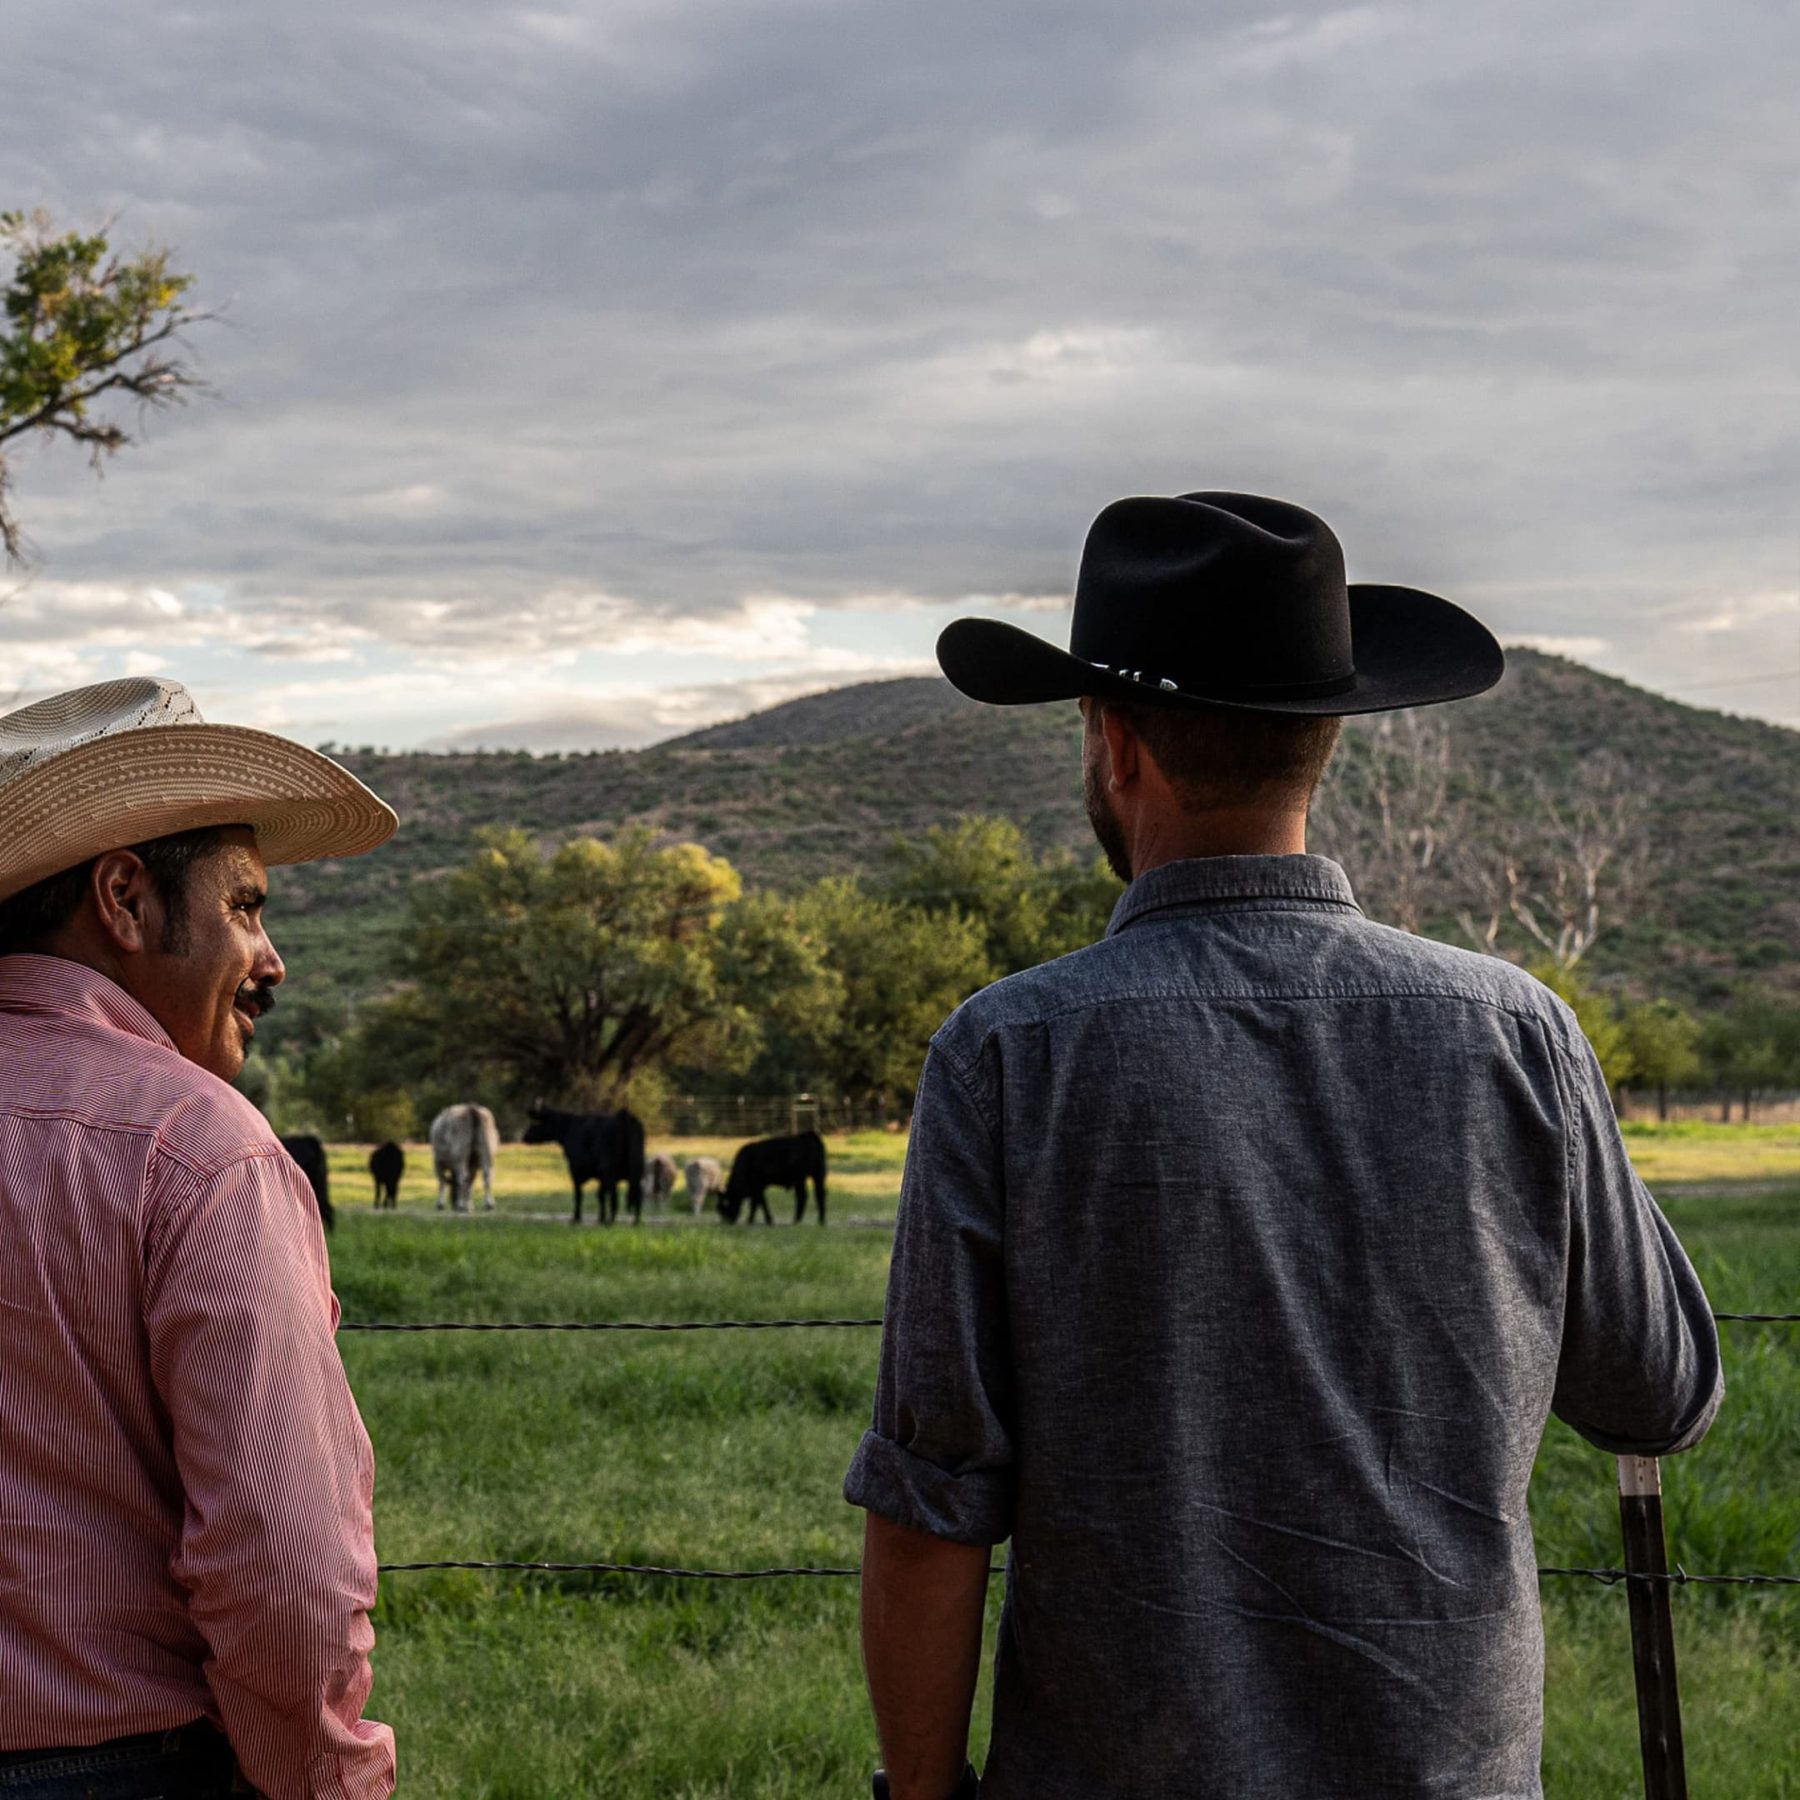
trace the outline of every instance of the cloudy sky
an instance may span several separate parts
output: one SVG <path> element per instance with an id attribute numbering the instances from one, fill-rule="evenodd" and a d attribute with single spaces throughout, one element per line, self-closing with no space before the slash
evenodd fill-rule
<path id="1" fill-rule="evenodd" d="M 186 679 L 209 715 L 344 743 L 574 747 L 643 742 L 806 690 L 925 668 L 944 620 L 982 610 L 1058 637 L 1086 522 L 1117 495 L 1228 486 L 1301 500 L 1337 526 L 1356 577 L 1425 585 L 1468 604 L 1510 641 L 1539 643 L 1678 697 L 1800 725 L 1800 220 L 1799 22 L 1787 0 L 1325 5 L 1228 0 L 544 0 L 314 0 L 305 9 L 209 0 L 99 8 L 10 0 L 1 19 L 0 202 L 170 245 L 224 319 L 192 338 L 214 397 L 160 420 L 96 482 L 72 448 L 26 448 L 12 457 L 17 503 L 41 562 L 0 610 L 0 698 L 143 670 Z"/>

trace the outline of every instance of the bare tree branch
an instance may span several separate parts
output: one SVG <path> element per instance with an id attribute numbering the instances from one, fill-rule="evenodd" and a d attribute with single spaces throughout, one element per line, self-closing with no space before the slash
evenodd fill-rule
<path id="1" fill-rule="evenodd" d="M 1365 903 L 1384 920 L 1416 935 L 1422 931 L 1441 882 L 1442 863 L 1453 834 L 1454 814 L 1449 800 L 1453 765 L 1451 733 L 1446 719 L 1414 710 L 1383 716 L 1367 739 L 1348 746 L 1329 771 L 1313 804 L 1312 817 L 1319 839 L 1344 866 Z"/>

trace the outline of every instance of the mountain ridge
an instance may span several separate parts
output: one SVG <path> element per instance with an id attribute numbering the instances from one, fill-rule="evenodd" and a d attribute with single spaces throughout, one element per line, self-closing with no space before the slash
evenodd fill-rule
<path id="1" fill-rule="evenodd" d="M 693 841 L 729 858 L 749 885 L 795 888 L 828 873 L 881 874 L 895 840 L 975 812 L 1014 818 L 1038 850 L 1094 855 L 1080 795 L 1076 707 L 988 708 L 966 700 L 939 677 L 904 677 L 828 690 L 638 749 L 536 756 L 523 752 L 335 753 L 401 812 L 400 833 L 374 858 L 284 871 L 283 910 L 305 922 L 372 909 L 392 920 L 411 885 L 463 859 L 478 828 L 517 825 L 547 840 L 642 825 L 662 839 Z M 1641 791 L 1654 875 L 1634 916 L 1613 922 L 1588 966 L 1642 990 L 1713 999 L 1747 978 L 1800 989 L 1800 850 L 1793 837 L 1794 796 L 1800 792 L 1800 732 L 1659 697 L 1562 657 L 1513 649 L 1506 678 L 1493 692 L 1442 710 L 1459 761 L 1513 793 L 1526 794 L 1535 778 L 1565 784 L 1599 750 L 1621 758 Z M 1349 722 L 1347 740 L 1379 728 L 1366 718 Z"/>

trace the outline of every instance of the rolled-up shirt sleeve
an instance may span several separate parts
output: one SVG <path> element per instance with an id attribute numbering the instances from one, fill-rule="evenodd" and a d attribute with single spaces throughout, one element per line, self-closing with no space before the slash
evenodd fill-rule
<path id="1" fill-rule="evenodd" d="M 260 1150 L 176 1183 L 147 1244 L 145 1311 L 153 1378 L 167 1410 L 186 1511 L 171 1572 L 190 1594 L 190 1613 L 210 1652 L 205 1672 L 243 1773 L 269 1800 L 372 1800 L 394 1789 L 394 1750 L 390 1729 L 360 1716 L 370 1688 L 376 1572 L 372 1522 L 373 1456 L 335 1346 L 337 1310 L 315 1204 L 298 1170 L 280 1152 Z"/>
<path id="2" fill-rule="evenodd" d="M 967 1544 L 994 1544 L 1011 1535 L 1014 1505 L 1013 1383 L 1003 1254 L 1004 1188 L 999 1146 L 970 1074 L 941 1043 L 934 1043 L 920 1082 L 898 1213 L 872 1426 L 863 1438 L 845 1480 L 845 1499 L 905 1527 Z"/>
<path id="3" fill-rule="evenodd" d="M 1571 1022 L 1571 1041 L 1562 1060 L 1572 1094 L 1568 1142 L 1570 1229 L 1565 1319 L 1553 1406 L 1557 1415 L 1596 1447 L 1620 1455 L 1666 1455 L 1690 1447 L 1704 1435 L 1719 1409 L 1724 1390 L 1717 1329 L 1702 1284 L 1674 1231 L 1631 1166 L 1594 1052 Z"/>

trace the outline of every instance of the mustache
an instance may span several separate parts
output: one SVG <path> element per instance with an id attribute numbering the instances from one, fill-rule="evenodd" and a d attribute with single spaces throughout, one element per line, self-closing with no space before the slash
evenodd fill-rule
<path id="1" fill-rule="evenodd" d="M 270 980 L 244 982 L 237 991 L 234 1003 L 254 1017 L 261 1017 L 276 1007 L 275 984 Z"/>

